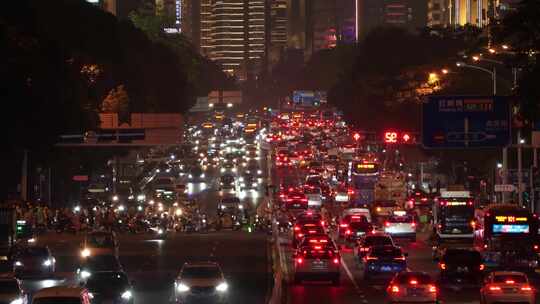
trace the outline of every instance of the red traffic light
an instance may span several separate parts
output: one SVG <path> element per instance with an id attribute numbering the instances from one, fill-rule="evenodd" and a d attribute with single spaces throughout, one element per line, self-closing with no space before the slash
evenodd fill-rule
<path id="1" fill-rule="evenodd" d="M 360 134 L 356 132 L 356 133 L 353 134 L 353 139 L 356 141 L 360 140 L 361 136 Z"/>

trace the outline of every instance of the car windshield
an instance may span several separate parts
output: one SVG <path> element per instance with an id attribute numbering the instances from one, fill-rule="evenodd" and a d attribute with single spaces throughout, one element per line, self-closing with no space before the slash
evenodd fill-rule
<path id="1" fill-rule="evenodd" d="M 0 294 L 15 294 L 19 293 L 19 287 L 16 281 L 12 280 L 14 281 L 1 281 L 0 284 Z"/>
<path id="2" fill-rule="evenodd" d="M 452 263 L 481 263 L 481 257 L 479 252 L 470 250 L 447 250 L 444 255 L 444 261 Z"/>
<path id="3" fill-rule="evenodd" d="M 432 278 L 429 275 L 421 273 L 402 273 L 397 276 L 397 282 L 400 284 L 408 284 L 412 281 L 416 281 L 418 285 L 419 284 L 433 284 L 434 282 Z"/>
<path id="4" fill-rule="evenodd" d="M 182 278 L 219 278 L 221 275 L 220 269 L 218 267 L 210 266 L 202 266 L 194 267 L 196 266 L 192 266 L 188 267 L 185 267 L 182 271 Z"/>
<path id="5" fill-rule="evenodd" d="M 90 235 L 88 239 L 88 243 L 92 246 L 94 246 L 100 248 L 109 248 L 114 246 L 113 238 L 111 235 L 105 234 L 93 234 L 95 235 Z"/>
<path id="6" fill-rule="evenodd" d="M 306 194 L 321 194 L 321 190 L 318 188 L 307 188 L 305 191 Z"/>
<path id="7" fill-rule="evenodd" d="M 349 227 L 353 229 L 363 229 L 368 227 L 367 222 L 365 219 L 364 221 L 362 221 L 354 222 L 350 223 Z"/>
<path id="8" fill-rule="evenodd" d="M 117 258 L 111 255 L 98 255 L 100 256 L 96 256 L 87 258 L 85 265 L 83 267 L 94 271 L 98 271 L 117 270 L 121 267 Z"/>
<path id="9" fill-rule="evenodd" d="M 493 281 L 496 283 L 505 283 L 509 282 L 518 283 L 527 283 L 527 279 L 525 276 L 521 275 L 495 275 Z"/>
<path id="10" fill-rule="evenodd" d="M 48 251 L 46 248 L 40 247 L 28 247 L 21 251 L 19 255 L 21 257 L 47 257 L 48 255 Z"/>
<path id="11" fill-rule="evenodd" d="M 128 280 L 126 275 L 122 273 L 98 273 L 100 272 L 92 274 L 87 280 L 86 287 L 90 290 L 99 290 L 103 289 L 114 290 L 119 290 L 124 291 L 128 286 Z"/>
<path id="12" fill-rule="evenodd" d="M 34 304 L 81 304 L 81 300 L 80 298 L 70 297 L 51 297 L 49 298 L 43 298 L 35 299 L 31 302 Z"/>
<path id="13" fill-rule="evenodd" d="M 367 246 L 386 245 L 392 245 L 392 242 L 390 238 L 388 237 L 381 236 L 378 236 L 374 237 L 370 237 L 366 238 L 365 243 L 363 243 Z"/>

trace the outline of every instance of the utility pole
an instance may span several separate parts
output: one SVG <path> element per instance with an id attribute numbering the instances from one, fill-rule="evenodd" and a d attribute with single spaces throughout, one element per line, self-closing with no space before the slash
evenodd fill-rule
<path id="1" fill-rule="evenodd" d="M 20 188 L 21 194 L 21 199 L 25 202 L 27 201 L 28 195 L 28 150 L 24 149 L 23 154 L 21 177 L 21 190 Z"/>

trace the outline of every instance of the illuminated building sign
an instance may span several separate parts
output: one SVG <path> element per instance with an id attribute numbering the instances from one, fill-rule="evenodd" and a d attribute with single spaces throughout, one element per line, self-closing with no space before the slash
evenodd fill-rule
<path id="1" fill-rule="evenodd" d="M 529 218 L 525 217 L 505 216 L 504 216 L 495 216 L 495 221 L 499 223 L 510 223 L 527 222 Z"/>

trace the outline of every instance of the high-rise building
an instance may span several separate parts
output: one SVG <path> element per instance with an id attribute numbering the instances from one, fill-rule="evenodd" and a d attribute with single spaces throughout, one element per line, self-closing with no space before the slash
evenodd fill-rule
<path id="1" fill-rule="evenodd" d="M 268 52 L 268 65 L 272 66 L 278 62 L 287 46 L 287 0 L 270 0 L 270 12 L 268 25 L 269 25 L 270 34 L 270 38 Z"/>
<path id="2" fill-rule="evenodd" d="M 266 33 L 267 8 L 265 0 L 212 0 L 210 44 L 209 58 L 219 63 L 226 72 L 237 75 L 240 79 L 244 79 L 248 73 L 249 74 L 261 69 L 266 60 Z"/>
<path id="3" fill-rule="evenodd" d="M 462 26 L 468 24 L 473 25 L 479 27 L 483 27 L 489 24 L 488 11 L 491 0 L 450 0 L 448 9 L 450 25 L 455 26 Z"/>
<path id="4" fill-rule="evenodd" d="M 428 21 L 427 23 L 428 27 L 443 27 L 449 24 L 450 19 L 449 18 L 449 0 L 429 0 L 428 5 Z"/>
<path id="5" fill-rule="evenodd" d="M 357 0 L 358 35 L 360 40 L 374 28 L 387 25 L 400 27 L 415 31 L 426 26 L 428 22 L 428 0 Z"/>

